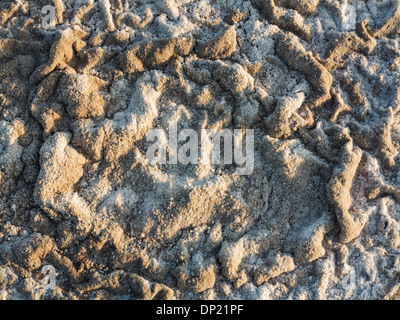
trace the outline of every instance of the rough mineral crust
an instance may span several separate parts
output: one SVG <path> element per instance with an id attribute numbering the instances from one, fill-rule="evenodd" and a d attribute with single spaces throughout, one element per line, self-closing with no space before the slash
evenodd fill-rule
<path id="1" fill-rule="evenodd" d="M 198 1 L 178 0 L 73 0 L 1 1 L 0 7 L 0 299 L 397 299 L 400 295 L 400 158 L 400 3 L 394 0 L 304 0 Z M 145 157 L 149 144 L 146 138 L 152 128 L 167 132 L 175 126 L 179 129 L 212 130 L 254 129 L 254 170 L 248 175 L 237 175 L 237 165 L 189 164 L 154 164 Z M 55 8 L 54 28 L 45 28 L 43 8 L 49 4 Z M 54 288 L 46 285 L 43 272 L 50 269 L 54 271 Z"/>

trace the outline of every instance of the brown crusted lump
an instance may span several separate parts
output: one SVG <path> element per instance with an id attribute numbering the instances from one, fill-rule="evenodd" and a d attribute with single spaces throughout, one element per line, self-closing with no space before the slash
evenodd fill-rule
<path id="1" fill-rule="evenodd" d="M 183 37 L 182 38 L 162 39 L 146 42 L 129 48 L 120 58 L 121 64 L 124 72 L 131 73 L 144 71 L 146 67 L 149 68 L 154 68 L 162 65 L 174 57 L 188 55 L 192 50 L 194 46 L 194 39 L 191 37 L 187 38 Z"/>
<path id="2" fill-rule="evenodd" d="M 225 30 L 224 30 L 218 35 L 215 38 L 208 41 L 198 41 L 196 48 L 196 52 L 199 57 L 206 59 L 210 59 L 214 60 L 221 59 L 227 59 L 235 52 L 237 47 L 236 40 L 236 32 L 234 26 L 232 26 Z"/>

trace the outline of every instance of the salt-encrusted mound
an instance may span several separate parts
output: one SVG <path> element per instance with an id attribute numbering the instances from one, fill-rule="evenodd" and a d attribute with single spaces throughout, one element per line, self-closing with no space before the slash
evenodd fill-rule
<path id="1" fill-rule="evenodd" d="M 84 299 L 128 298 L 139 299 L 245 299 L 288 298 L 299 299 L 396 298 L 400 292 L 395 280 L 400 269 L 399 140 L 400 5 L 394 1 L 272 0 L 231 1 L 119 0 L 84 1 L 44 0 L 36 2 L 17 0 L 0 3 L 0 298 L 5 299 L 79 298 Z M 207 162 L 154 165 L 145 154 L 150 145 L 146 138 L 153 128 L 166 133 L 176 125 L 176 130 L 193 129 L 199 134 L 213 130 L 254 129 L 254 167 L 248 175 L 238 174 L 239 165 L 213 165 Z M 56 269 L 55 289 L 42 288 L 42 267 L 50 265 Z M 44 29 L 42 7 L 53 4 L 56 13 L 54 29 Z"/>

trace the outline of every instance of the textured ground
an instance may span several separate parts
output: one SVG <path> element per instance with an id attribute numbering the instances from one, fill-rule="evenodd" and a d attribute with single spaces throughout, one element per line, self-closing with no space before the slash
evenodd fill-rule
<path id="1" fill-rule="evenodd" d="M 400 1 L 270 0 L 235 1 L 231 0 L 99 0 L 34 0 L 0 1 L 0 299 L 394 299 L 399 296 L 400 196 L 399 152 L 400 144 Z M 180 128 L 205 129 L 255 129 L 255 169 L 250 176 L 237 176 L 234 165 L 150 165 L 146 158 L 146 135 L 152 128 L 166 129 L 176 121 Z M 56 29 L 42 28 L 42 7 L 50 4 L 56 7 Z M 42 266 L 56 267 L 56 289 L 42 289 Z"/>

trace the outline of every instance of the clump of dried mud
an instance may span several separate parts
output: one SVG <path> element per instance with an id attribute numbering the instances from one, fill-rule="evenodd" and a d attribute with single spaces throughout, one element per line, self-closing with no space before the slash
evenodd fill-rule
<path id="1" fill-rule="evenodd" d="M 0 298 L 11 299 L 393 299 L 399 296 L 400 197 L 399 148 L 400 5 L 398 1 L 272 0 L 231 1 L 227 0 L 165 0 L 35 1 L 18 0 L 0 2 Z M 250 176 L 237 176 L 234 166 L 188 165 L 150 165 L 145 156 L 147 132 L 154 128 L 166 129 L 177 121 L 179 128 L 206 129 L 255 129 L 255 169 Z M 43 29 L 41 10 L 46 4 L 56 7 L 56 29 Z M 49 290 L 41 286 L 45 264 L 56 267 L 56 288 Z M 349 24 L 343 10 L 346 6 L 354 10 L 354 24 Z"/>

